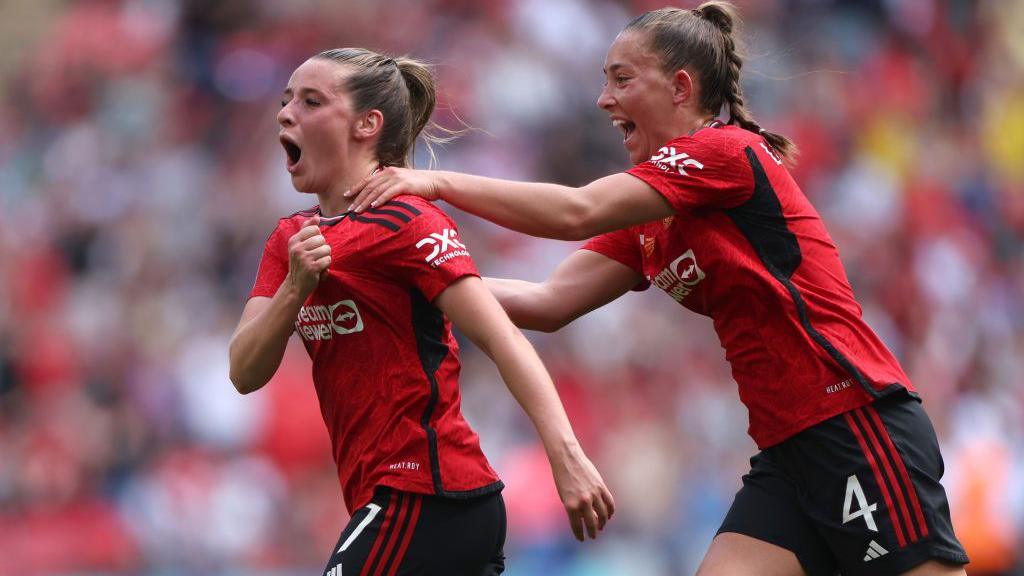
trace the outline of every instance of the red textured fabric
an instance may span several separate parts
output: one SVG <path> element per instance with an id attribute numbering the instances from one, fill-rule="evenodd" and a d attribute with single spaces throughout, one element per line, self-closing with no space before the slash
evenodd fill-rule
<path id="1" fill-rule="evenodd" d="M 879 391 L 894 384 L 914 390 L 896 359 L 863 320 L 835 246 L 819 216 L 777 157 L 760 136 L 734 126 L 704 129 L 669 142 L 653 158 L 627 171 L 660 192 L 678 212 L 671 218 L 599 236 L 583 246 L 629 266 L 689 310 L 711 317 L 750 417 L 749 433 L 762 450 L 812 425 L 873 401 L 867 387 Z M 762 257 L 766 251 L 778 259 L 799 251 L 791 270 L 772 270 Z M 865 386 L 835 357 L 837 353 L 861 373 Z M 763 175 L 755 198 L 755 163 Z M 824 339 L 835 355 L 821 343 Z"/>
<path id="2" fill-rule="evenodd" d="M 455 223 L 432 204 L 414 197 L 401 197 L 374 211 L 322 221 L 321 230 L 333 250 L 330 272 L 307 300 L 296 321 L 296 329 L 313 361 L 313 376 L 322 415 L 329 431 L 346 504 L 351 512 L 371 500 L 374 486 L 388 486 L 408 492 L 435 494 L 467 492 L 495 485 L 499 481 L 480 449 L 478 437 L 463 418 L 460 407 L 458 347 L 447 319 L 431 302 L 453 282 L 467 275 L 479 275 L 469 253 L 459 240 Z M 273 297 L 287 273 L 287 241 L 317 209 L 312 209 L 282 219 L 267 242 L 251 296 Z"/>

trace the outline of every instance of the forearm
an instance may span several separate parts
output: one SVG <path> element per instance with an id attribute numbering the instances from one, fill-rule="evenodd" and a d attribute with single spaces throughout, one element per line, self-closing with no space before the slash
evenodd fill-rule
<path id="1" fill-rule="evenodd" d="M 535 426 L 548 454 L 552 459 L 565 456 L 569 452 L 579 449 L 579 445 L 563 406 L 552 381 L 536 352 L 523 334 L 510 325 L 508 329 L 493 333 L 477 343 L 494 362 L 509 390 Z"/>
<path id="2" fill-rule="evenodd" d="M 461 209 L 510 229 L 534 236 L 566 240 L 580 240 L 592 235 L 587 226 L 588 210 L 590 206 L 576 188 L 554 184 L 510 181 L 452 172 L 436 172 L 440 198 Z"/>
<path id="3" fill-rule="evenodd" d="M 271 299 L 267 308 L 238 328 L 233 336 L 229 347 L 230 379 L 240 393 L 246 394 L 259 389 L 267 383 L 279 367 L 287 346 L 287 342 L 294 328 L 294 323 L 304 300 L 293 286 L 286 280 Z"/>
<path id="4" fill-rule="evenodd" d="M 544 283 L 536 283 L 519 280 L 494 278 L 484 278 L 485 284 L 501 305 L 514 324 L 520 328 L 548 332 L 552 332 L 564 326 L 566 322 L 558 315 L 552 303 L 550 291 Z"/>

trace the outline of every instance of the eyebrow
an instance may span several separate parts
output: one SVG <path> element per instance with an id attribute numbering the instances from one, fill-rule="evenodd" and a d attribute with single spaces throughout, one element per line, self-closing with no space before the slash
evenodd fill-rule
<path id="1" fill-rule="evenodd" d="M 307 93 L 311 92 L 321 96 L 328 96 L 320 90 L 314 88 L 306 87 L 299 87 L 297 92 L 303 93 L 303 92 Z M 284 96 L 290 96 L 294 94 L 293 88 L 287 87 L 282 91 Z"/>
<path id="2" fill-rule="evenodd" d="M 602 73 L 604 74 L 613 73 L 617 70 L 627 66 L 623 63 L 614 63 L 606 69 L 602 67 Z"/>

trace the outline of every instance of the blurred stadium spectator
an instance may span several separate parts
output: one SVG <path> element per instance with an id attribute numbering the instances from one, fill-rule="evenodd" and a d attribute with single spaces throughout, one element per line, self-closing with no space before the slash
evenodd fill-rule
<path id="1" fill-rule="evenodd" d="M 303 351 L 295 346 L 265 394 L 239 397 L 227 379 L 226 344 L 252 281 L 263 240 L 277 218 L 316 201 L 293 192 L 273 123 L 279 93 L 297 62 L 326 47 L 362 45 L 432 60 L 438 67 L 442 123 L 457 128 L 456 115 L 477 128 L 439 154 L 441 167 L 503 177 L 580 183 L 626 166 L 618 134 L 595 106 L 605 48 L 631 16 L 663 4 L 647 0 L 404 0 L 370 1 L 31 0 L 0 3 L 0 574 L 308 574 L 318 571 L 346 519 Z M 827 221 L 869 322 L 897 354 L 924 397 L 943 444 L 953 517 L 976 576 L 1024 574 L 1024 33 L 1024 2 L 948 0 L 775 0 L 739 3 L 747 22 L 749 98 L 763 124 L 793 137 L 803 152 L 796 175 Z M 581 440 L 616 493 L 618 513 L 602 539 L 581 546 L 570 539 L 540 445 L 489 363 L 467 345 L 463 355 L 465 412 L 506 483 L 510 518 L 508 575 L 677 575 L 694 570 L 723 516 L 754 449 L 729 371 L 708 320 L 676 313 L 672 300 L 645 293 L 626 298 L 553 335 L 531 335 L 556 378 Z M 528 238 L 457 214 L 465 238 L 484 274 L 540 279 L 575 246 Z"/>

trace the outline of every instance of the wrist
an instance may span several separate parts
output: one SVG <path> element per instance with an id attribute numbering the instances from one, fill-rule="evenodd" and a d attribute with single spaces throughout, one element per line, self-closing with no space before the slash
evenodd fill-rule
<path id="1" fill-rule="evenodd" d="M 438 200 L 447 200 L 448 194 L 445 194 L 446 191 L 451 191 L 452 187 L 452 179 L 453 173 L 446 171 L 437 171 L 433 180 L 434 191 Z"/>
<path id="2" fill-rule="evenodd" d="M 279 290 L 286 303 L 293 304 L 300 306 L 305 300 L 308 294 L 303 293 L 303 290 L 298 279 L 289 272 L 282 283 Z"/>
<path id="3" fill-rule="evenodd" d="M 551 460 L 562 460 L 578 456 L 582 453 L 582 449 L 577 439 L 574 435 L 570 435 L 545 442 L 545 449 L 548 455 Z"/>

